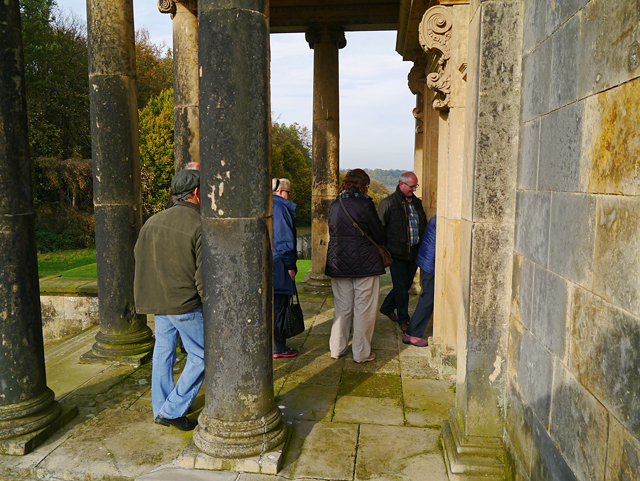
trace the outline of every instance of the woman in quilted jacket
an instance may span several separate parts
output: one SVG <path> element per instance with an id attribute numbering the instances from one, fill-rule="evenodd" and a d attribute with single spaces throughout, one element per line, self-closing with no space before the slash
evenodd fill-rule
<path id="1" fill-rule="evenodd" d="M 355 227 L 354 223 L 379 244 L 383 244 L 384 238 L 383 228 L 371 198 L 367 194 L 370 178 L 361 168 L 348 171 L 336 200 L 331 204 L 328 223 L 330 236 L 325 273 L 331 278 L 335 312 L 329 344 L 332 358 L 337 359 L 346 354 L 352 321 L 353 327 L 352 354 L 355 362 L 360 363 L 374 360 L 376 355 L 371 349 L 371 341 L 374 330 L 380 289 L 380 275 L 385 273 L 385 269 L 376 246 Z"/>

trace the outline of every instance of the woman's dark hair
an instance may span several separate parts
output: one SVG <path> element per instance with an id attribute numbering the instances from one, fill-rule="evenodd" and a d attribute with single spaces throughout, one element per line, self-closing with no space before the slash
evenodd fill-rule
<path id="1" fill-rule="evenodd" d="M 357 190 L 361 192 L 365 192 L 366 188 L 370 185 L 370 178 L 364 170 L 360 169 L 354 169 L 348 171 L 340 187 L 340 191 L 349 190 Z"/>

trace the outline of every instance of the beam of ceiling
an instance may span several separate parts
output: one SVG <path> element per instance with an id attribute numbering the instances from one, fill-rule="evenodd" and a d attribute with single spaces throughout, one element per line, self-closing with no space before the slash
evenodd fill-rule
<path id="1" fill-rule="evenodd" d="M 340 25 L 347 31 L 398 30 L 400 0 L 270 0 L 270 25 L 272 33 L 295 32 L 306 32 L 309 26 L 316 25 Z"/>

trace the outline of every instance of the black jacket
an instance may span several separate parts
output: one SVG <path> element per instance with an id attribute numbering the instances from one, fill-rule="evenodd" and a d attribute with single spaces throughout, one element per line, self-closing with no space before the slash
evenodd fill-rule
<path id="1" fill-rule="evenodd" d="M 395 192 L 381 201 L 378 210 L 378 214 L 384 228 L 385 234 L 385 246 L 390 252 L 393 258 L 404 260 L 411 260 L 408 215 L 408 208 L 404 195 L 398 186 Z M 416 209 L 419 219 L 419 235 L 421 240 L 427 224 L 427 218 L 423 208 L 421 200 L 412 194 L 412 204 Z"/>
<path id="2" fill-rule="evenodd" d="M 331 203 L 328 222 L 330 237 L 328 248 L 325 274 L 331 277 L 359 278 L 385 274 L 385 269 L 377 248 L 353 226 L 344 211 L 338 199 Z M 355 191 L 343 191 L 340 195 L 349 214 L 362 230 L 380 244 L 384 243 L 384 236 L 382 226 L 376 212 L 373 202 L 369 196 Z"/>

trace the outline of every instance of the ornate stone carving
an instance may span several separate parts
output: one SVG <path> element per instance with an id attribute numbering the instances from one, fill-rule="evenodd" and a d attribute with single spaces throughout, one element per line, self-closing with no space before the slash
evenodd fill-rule
<path id="1" fill-rule="evenodd" d="M 412 112 L 415 119 L 416 119 L 416 124 L 415 131 L 418 135 L 419 134 L 423 133 L 424 112 L 423 110 L 418 107 L 414 108 Z"/>
<path id="2" fill-rule="evenodd" d="M 427 75 L 427 86 L 437 93 L 432 105 L 437 110 L 448 110 L 451 90 L 451 74 L 447 70 L 447 64 L 451 56 L 451 46 L 450 46 L 452 23 L 451 15 L 445 6 L 437 5 L 426 11 L 419 26 L 419 41 L 424 51 L 437 61 L 436 68 Z"/>
<path id="3" fill-rule="evenodd" d="M 158 6 L 158 10 L 162 13 L 170 13 L 172 19 L 176 12 L 176 4 L 174 0 L 158 0 L 157 4 Z"/>
<path id="4" fill-rule="evenodd" d="M 422 62 L 416 62 L 410 71 L 408 75 L 408 85 L 411 92 L 415 95 L 423 93 L 424 87 L 426 80 L 426 64 Z"/>

